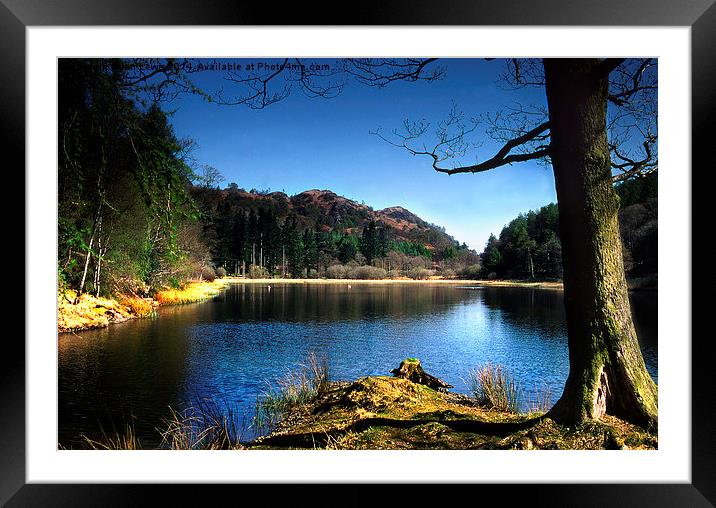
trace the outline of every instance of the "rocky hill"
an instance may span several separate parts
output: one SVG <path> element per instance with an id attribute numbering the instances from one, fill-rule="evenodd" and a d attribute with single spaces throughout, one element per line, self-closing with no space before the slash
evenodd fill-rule
<path id="1" fill-rule="evenodd" d="M 312 189 L 290 196 L 282 192 L 270 192 L 248 191 L 235 187 L 230 187 L 222 190 L 214 189 L 196 189 L 199 194 L 213 194 L 209 199 L 220 206 L 229 206 L 249 210 L 268 209 L 281 219 L 294 214 L 301 229 L 316 228 L 326 231 L 338 230 L 348 234 L 360 234 L 363 228 L 373 221 L 380 227 L 386 228 L 389 238 L 398 241 L 407 241 L 420 243 L 433 251 L 440 251 L 449 246 L 454 246 L 459 243 L 441 227 L 429 223 L 400 205 L 379 210 L 337 194 L 329 190 Z"/>

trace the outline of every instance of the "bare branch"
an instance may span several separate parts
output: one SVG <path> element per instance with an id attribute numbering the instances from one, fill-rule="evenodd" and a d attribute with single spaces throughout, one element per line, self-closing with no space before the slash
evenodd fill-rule
<path id="1" fill-rule="evenodd" d="M 153 59 L 136 58 L 132 59 L 99 59 L 100 64 L 116 78 L 118 86 L 127 94 L 132 95 L 143 104 L 147 98 L 154 102 L 170 102 L 183 93 L 202 93 L 189 78 L 190 74 L 196 72 L 189 59 L 176 60 L 171 58 L 167 59 Z"/>
<path id="2" fill-rule="evenodd" d="M 613 181 L 620 181 L 628 179 L 635 176 L 642 176 L 658 171 L 658 162 L 652 153 L 651 144 L 649 141 L 644 141 L 643 146 L 646 155 L 641 160 L 635 160 L 627 155 L 619 151 L 618 145 L 610 145 L 610 149 L 618 161 L 613 160 L 611 164 L 613 168 L 622 171 L 613 176 Z M 656 143 L 655 139 L 651 142 Z"/>
<path id="3" fill-rule="evenodd" d="M 614 175 L 618 181 L 658 171 L 658 80 L 657 63 L 655 59 L 645 59 L 626 59 L 617 68 L 612 71 L 609 77 L 609 101 L 608 120 L 609 142 L 612 155 L 612 167 L 619 172 Z"/>
<path id="4" fill-rule="evenodd" d="M 400 141 L 396 141 L 386 138 L 379 129 L 372 133 L 391 145 L 403 148 L 413 155 L 429 156 L 432 160 L 432 166 L 435 171 L 451 175 L 461 173 L 475 173 L 487 171 L 502 166 L 514 163 L 543 158 L 549 156 L 549 144 L 541 144 L 533 150 L 520 153 L 510 153 L 514 150 L 532 141 L 547 139 L 545 134 L 549 129 L 549 121 L 545 122 L 505 142 L 501 149 L 491 158 L 483 162 L 471 165 L 449 168 L 441 165 L 445 160 L 464 155 L 469 145 L 466 141 L 466 136 L 475 130 L 478 124 L 477 120 L 472 120 L 472 126 L 468 128 L 463 121 L 464 114 L 457 112 L 454 104 L 447 119 L 441 123 L 436 130 L 438 142 L 430 150 L 424 145 L 420 148 L 414 146 L 415 141 L 428 130 L 429 124 L 423 120 L 418 122 L 410 122 L 406 120 L 403 125 L 404 133 L 393 131 L 393 136 Z"/>
<path id="5" fill-rule="evenodd" d="M 428 72 L 425 68 L 435 62 L 437 58 L 420 59 L 414 58 L 404 59 L 348 59 L 344 60 L 343 70 L 348 74 L 356 78 L 356 80 L 364 84 L 381 88 L 395 81 L 432 81 L 442 78 L 444 74 L 444 68 L 440 67 Z"/>
<path id="6" fill-rule="evenodd" d="M 616 78 L 610 80 L 610 93 L 608 97 L 611 102 L 619 106 L 623 105 L 631 99 L 636 93 L 647 91 L 656 91 L 658 87 L 655 74 L 647 76 L 647 70 L 654 65 L 653 59 L 643 59 L 639 65 L 634 69 L 630 69 L 625 65 L 621 65 L 618 70 Z M 647 79 L 653 76 L 652 80 Z"/>
<path id="7" fill-rule="evenodd" d="M 509 59 L 505 59 L 505 68 L 498 76 L 497 83 L 501 88 L 509 90 L 514 90 L 530 86 L 542 87 L 545 83 L 544 70 L 541 59 L 519 58 L 513 58 Z"/>
<path id="8" fill-rule="evenodd" d="M 245 74 L 238 70 L 229 70 L 224 78 L 233 88 L 239 87 L 239 93 L 229 96 L 223 88 L 217 90 L 210 96 L 209 101 L 222 105 L 245 105 L 253 109 L 261 109 L 287 98 L 293 89 L 293 85 L 297 85 L 306 96 L 311 97 L 333 98 L 340 94 L 344 85 L 343 81 L 334 81 L 330 79 L 340 72 L 336 69 L 325 69 L 321 66 L 316 66 L 306 63 L 300 59 L 292 59 L 286 58 L 279 63 L 267 65 L 263 72 L 252 70 Z"/>
<path id="9" fill-rule="evenodd" d="M 605 78 L 609 76 L 611 72 L 624 62 L 627 59 L 623 58 L 607 58 L 602 60 L 598 66 L 594 70 L 593 74 L 594 78 L 599 79 Z"/>

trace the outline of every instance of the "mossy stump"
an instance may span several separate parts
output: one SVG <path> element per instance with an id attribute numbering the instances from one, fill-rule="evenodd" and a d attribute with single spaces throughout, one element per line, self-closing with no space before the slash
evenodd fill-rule
<path id="1" fill-rule="evenodd" d="M 408 358 L 403 360 L 398 368 L 390 371 L 395 377 L 406 379 L 415 383 L 422 384 L 434 389 L 444 391 L 453 386 L 425 372 L 419 360 L 414 358 Z"/>

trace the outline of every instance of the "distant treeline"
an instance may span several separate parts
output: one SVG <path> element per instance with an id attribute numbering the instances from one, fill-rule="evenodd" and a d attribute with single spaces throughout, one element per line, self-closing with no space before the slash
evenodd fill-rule
<path id="1" fill-rule="evenodd" d="M 550 204 L 537 210 L 521 214 L 501 230 L 499 237 L 491 235 L 481 256 L 482 263 L 481 276 L 491 278 L 525 279 L 529 278 L 558 279 L 562 277 L 562 254 L 559 233 L 559 214 L 556 204 Z M 658 230 L 657 223 L 658 203 L 657 199 L 658 175 L 654 173 L 644 177 L 625 181 L 616 185 L 615 189 L 620 198 L 619 221 L 623 247 L 623 254 L 626 272 L 632 276 L 642 276 L 657 273 Z"/>
<path id="2" fill-rule="evenodd" d="M 422 219 L 399 207 L 378 211 L 323 190 L 320 199 L 311 191 L 291 197 L 267 191 L 246 192 L 233 183 L 221 190 L 217 185 L 221 178 L 216 169 L 205 167 L 200 175 L 191 157 L 193 141 L 176 138 L 167 115 L 155 100 L 167 92 L 112 60 L 101 67 L 91 60 L 59 59 L 58 232 L 58 287 L 101 294 L 127 293 L 145 296 L 166 285 L 175 287 L 190 279 L 211 279 L 224 273 L 263 276 L 375 278 L 406 276 L 423 279 L 435 274 L 448 277 L 559 278 L 561 274 L 561 253 L 556 205 L 518 216 L 496 237 L 492 235 L 482 256 Z M 656 272 L 657 238 L 656 175 L 623 183 L 616 188 L 623 201 L 620 216 L 626 266 L 632 274 Z"/>
<path id="3" fill-rule="evenodd" d="M 338 276 L 377 277 L 404 275 L 424 277 L 438 270 L 448 275 L 478 264 L 478 255 L 428 223 L 398 231 L 369 219 L 375 214 L 370 208 L 343 199 L 328 212 L 311 202 L 310 195 L 263 200 L 268 191 L 247 193 L 234 184 L 219 190 L 220 175 L 212 168 L 199 168 L 191 158 L 193 141 L 176 138 L 168 116 L 155 100 L 167 94 L 165 90 L 112 60 L 101 66 L 92 60 L 60 59 L 58 65 L 59 86 L 58 207 L 58 287 L 101 295 L 122 293 L 145 295 L 167 286 L 175 287 L 190 279 L 210 279 L 225 273 L 243 273 L 250 276 L 279 275 L 298 277 Z"/>
<path id="4" fill-rule="evenodd" d="M 339 223 L 329 222 L 325 212 L 307 206 L 297 207 L 299 213 L 286 207 L 282 199 L 250 199 L 245 191 L 233 185 L 223 189 L 195 186 L 191 188 L 192 197 L 203 212 L 203 233 L 214 263 L 228 273 L 255 276 L 334 277 L 338 274 L 361 273 L 366 279 L 370 273 L 377 278 L 415 274 L 417 269 L 447 271 L 453 275 L 455 271 L 479 263 L 479 256 L 465 245 L 451 240 L 440 249 L 432 248 L 421 242 L 398 237 L 393 229 L 371 220 L 362 227 L 356 227 L 360 218 L 353 218 L 345 212 Z M 383 271 L 370 270 L 350 271 L 357 266 L 369 266 Z"/>

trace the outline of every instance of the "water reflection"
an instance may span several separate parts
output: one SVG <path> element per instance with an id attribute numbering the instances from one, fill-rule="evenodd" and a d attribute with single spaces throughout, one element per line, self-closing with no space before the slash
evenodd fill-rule
<path id="1" fill-rule="evenodd" d="M 169 407 L 180 407 L 199 397 L 213 397 L 232 401 L 250 419 L 257 394 L 313 351 L 328 354 L 333 379 L 354 379 L 361 376 L 385 374 L 407 356 L 420 357 L 428 371 L 454 385 L 457 391 L 468 391 L 463 378 L 469 369 L 488 361 L 503 363 L 512 369 L 521 380 L 528 398 L 539 382 L 551 384 L 554 398 L 558 397 L 569 369 L 561 292 L 526 288 L 472 288 L 440 285 L 390 284 L 363 285 L 331 284 L 272 285 L 270 291 L 266 285 L 235 285 L 209 303 L 162 308 L 157 319 L 132 321 L 101 330 L 59 337 L 59 439 L 66 446 L 76 445 L 79 434 L 98 436 L 98 420 L 106 430 L 134 415 L 138 432 L 148 447 L 158 443 L 155 427 L 160 427 Z M 656 377 L 656 293 L 641 293 L 631 300 L 650 373 Z"/>

